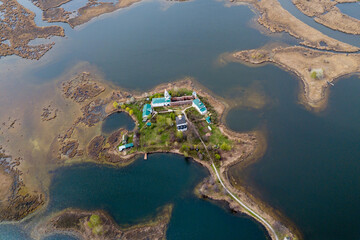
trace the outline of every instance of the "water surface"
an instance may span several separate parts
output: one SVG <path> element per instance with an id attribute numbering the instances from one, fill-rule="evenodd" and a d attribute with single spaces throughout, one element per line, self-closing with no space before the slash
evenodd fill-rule
<path id="1" fill-rule="evenodd" d="M 135 122 L 134 121 L 127 113 L 123 112 L 117 112 L 110 115 L 106 118 L 104 120 L 102 124 L 102 132 L 106 134 L 109 134 L 121 128 L 123 128 L 129 131 L 133 130 L 135 126 Z"/>

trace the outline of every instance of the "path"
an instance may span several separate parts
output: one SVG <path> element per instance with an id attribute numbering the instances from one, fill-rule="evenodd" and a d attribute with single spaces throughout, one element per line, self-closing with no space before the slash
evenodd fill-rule
<path id="1" fill-rule="evenodd" d="M 247 211 L 253 216 L 257 218 L 263 224 L 268 227 L 275 237 L 276 240 L 280 240 L 279 239 L 275 231 L 269 223 L 262 217 L 250 208 L 243 202 L 237 197 L 227 188 L 223 182 L 210 154 L 206 146 L 197 130 L 195 125 L 188 119 L 184 108 L 183 113 L 187 121 L 192 125 L 195 132 L 199 138 L 203 145 L 210 159 L 212 164 L 211 165 L 214 170 L 217 177 L 222 186 L 229 195 L 237 202 Z"/>

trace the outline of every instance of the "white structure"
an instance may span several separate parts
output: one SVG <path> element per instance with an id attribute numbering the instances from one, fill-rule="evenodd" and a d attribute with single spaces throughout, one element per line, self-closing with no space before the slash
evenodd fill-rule
<path id="1" fill-rule="evenodd" d="M 176 122 L 177 130 L 180 131 L 186 131 L 187 129 L 187 122 L 184 115 L 180 115 L 176 117 Z"/>
<path id="2" fill-rule="evenodd" d="M 204 104 L 198 99 L 194 99 L 192 103 L 192 106 L 196 109 L 197 109 L 198 112 L 203 115 L 207 113 L 207 110 Z"/>
<path id="3" fill-rule="evenodd" d="M 171 96 L 166 89 L 164 92 L 164 97 L 158 98 L 154 98 L 152 99 L 151 106 L 152 108 L 157 107 L 170 106 L 171 100 Z"/>

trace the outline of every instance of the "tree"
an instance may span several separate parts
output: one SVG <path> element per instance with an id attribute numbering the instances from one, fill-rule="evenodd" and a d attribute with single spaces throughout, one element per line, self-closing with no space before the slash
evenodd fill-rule
<path id="1" fill-rule="evenodd" d="M 311 78 L 316 79 L 317 78 L 315 70 L 314 72 L 311 72 Z"/>
<path id="2" fill-rule="evenodd" d="M 173 122 L 171 118 L 166 118 L 166 122 L 168 126 L 172 126 L 173 124 Z"/>
<path id="3" fill-rule="evenodd" d="M 133 115 L 133 111 L 132 108 L 129 112 L 130 115 Z"/>
<path id="4" fill-rule="evenodd" d="M 97 225 L 101 224 L 101 220 L 99 215 L 93 214 L 92 214 L 90 218 L 90 222 L 93 226 L 97 226 Z"/>
<path id="5" fill-rule="evenodd" d="M 181 139 L 179 140 L 183 139 L 183 132 L 181 131 L 177 131 L 176 135 L 178 139 Z"/>
<path id="6" fill-rule="evenodd" d="M 224 143 L 221 144 L 220 149 L 226 151 L 227 151 L 231 150 L 231 146 L 228 144 L 224 142 Z"/>
<path id="7" fill-rule="evenodd" d="M 115 100 L 113 103 L 113 106 L 116 110 L 118 108 L 118 104 Z"/>
<path id="8" fill-rule="evenodd" d="M 122 103 L 121 106 L 122 109 L 125 109 L 126 105 L 125 107 L 125 104 Z"/>
<path id="9" fill-rule="evenodd" d="M 215 158 L 218 160 L 222 159 L 220 158 L 222 157 L 218 154 L 215 154 Z"/>
<path id="10" fill-rule="evenodd" d="M 126 107 L 125 111 L 128 112 L 130 111 L 130 108 L 128 107 Z"/>
<path id="11" fill-rule="evenodd" d="M 170 113 L 170 118 L 173 120 L 175 120 L 175 113 L 173 112 Z"/>

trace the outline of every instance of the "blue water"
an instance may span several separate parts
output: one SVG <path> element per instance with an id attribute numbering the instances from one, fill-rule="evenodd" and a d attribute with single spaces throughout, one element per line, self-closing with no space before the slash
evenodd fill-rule
<path id="1" fill-rule="evenodd" d="M 352 17 L 360 20 L 360 3 L 358 2 L 354 3 L 350 3 L 338 4 L 337 6 L 343 13 L 348 15 Z"/>
<path id="2" fill-rule="evenodd" d="M 130 131 L 134 129 L 135 125 L 134 121 L 133 120 L 127 113 L 123 112 L 118 112 L 112 114 L 105 119 L 102 124 L 102 132 L 106 134 L 109 134 L 121 128 L 123 128 Z"/>
<path id="3" fill-rule="evenodd" d="M 48 208 L 50 212 L 59 210 L 69 207 L 85 209 L 103 209 L 111 214 L 111 215 L 119 225 L 135 224 L 155 216 L 158 209 L 167 204 L 174 204 L 174 210 L 168 232 L 168 239 L 211 239 L 230 238 L 235 235 L 240 238 L 257 239 L 266 239 L 264 231 L 260 225 L 246 218 L 242 218 L 236 215 L 230 214 L 225 210 L 205 200 L 198 199 L 193 193 L 194 187 L 208 174 L 205 168 L 178 155 L 168 154 L 155 154 L 149 156 L 147 161 L 139 159 L 133 164 L 124 168 L 103 167 L 92 164 L 87 164 L 70 167 L 61 168 L 56 171 L 50 189 L 50 202 Z"/>
<path id="4" fill-rule="evenodd" d="M 106 79 L 122 87 L 143 90 L 147 90 L 161 83 L 187 76 L 193 76 L 216 94 L 240 103 L 243 88 L 252 87 L 255 82 L 261 87 L 255 89 L 265 96 L 268 101 L 264 109 L 256 110 L 239 107 L 231 110 L 225 122 L 233 129 L 239 131 L 267 128 L 268 151 L 260 161 L 244 170 L 232 169 L 232 175 L 247 182 L 251 190 L 262 199 L 279 210 L 299 227 L 306 239 L 335 240 L 360 239 L 358 216 L 360 212 L 359 145 L 359 100 L 360 82 L 355 76 L 346 81 L 341 81 L 332 87 L 328 110 L 320 114 L 310 113 L 297 103 L 299 78 L 271 65 L 254 68 L 234 63 L 222 66 L 217 63 L 218 55 L 227 51 L 256 48 L 270 42 L 279 41 L 294 45 L 298 42 L 285 34 L 267 36 L 248 26 L 254 15 L 248 6 L 224 7 L 222 2 L 199 0 L 165 6 L 159 2 L 146 2 L 101 18 L 74 30 L 66 26 L 66 38 L 57 38 L 55 47 L 39 61 L 21 60 L 31 70 L 24 75 L 10 74 L 7 81 L 25 79 L 32 84 L 44 84 L 58 77 L 80 61 L 89 62 L 104 72 Z M 174 203 L 174 210 L 167 234 L 169 239 L 217 239 L 238 237 L 242 239 L 265 239 L 265 234 L 261 226 L 246 218 L 228 213 L 226 208 L 222 208 L 210 202 L 197 199 L 192 193 L 193 187 L 207 174 L 202 168 L 177 156 L 171 155 L 154 155 L 147 161 L 139 160 L 129 167 L 122 169 L 85 165 L 59 169 L 55 174 L 50 193 L 50 204 L 46 214 L 68 207 L 96 209 L 101 208 L 109 211 L 119 224 L 135 223 L 155 216 L 157 208 L 169 203 Z M 326 29 L 298 11 L 290 1 L 281 0 L 282 5 L 300 19 L 333 37 L 359 46 L 360 42 L 357 37 Z M 28 233 L 13 225 L 0 225 L 0 239 L 25 239 Z M 18 57 L 7 57 L 0 60 L 13 63 L 16 72 Z M 108 125 L 116 130 L 119 119 Z M 144 190 L 142 196 L 138 189 Z M 37 16 L 36 21 L 42 22 Z"/>
<path id="5" fill-rule="evenodd" d="M 357 217 L 360 212 L 360 194 L 358 190 L 360 186 L 360 161 L 360 124 L 357 120 L 360 116 L 360 100 L 358 96 L 360 89 L 360 82 L 358 77 L 354 76 L 338 82 L 332 89 L 328 110 L 321 114 L 314 114 L 307 111 L 293 101 L 288 102 L 290 95 L 285 93 L 278 99 L 278 103 L 271 108 L 263 110 L 263 117 L 266 121 L 267 129 L 268 148 L 266 154 L 261 160 L 245 169 L 233 168 L 231 174 L 237 178 L 245 181 L 248 185 L 250 190 L 272 206 L 286 214 L 301 230 L 305 239 L 316 240 L 360 239 L 360 222 Z M 243 113 L 235 108 L 229 114 L 227 118 L 230 127 L 237 130 L 236 119 L 241 119 Z M 281 90 L 296 88 L 296 84 L 283 80 Z M 274 92 L 273 88 L 265 85 L 268 91 Z M 258 116 L 254 116 L 254 121 L 258 120 Z"/>
<path id="6" fill-rule="evenodd" d="M 355 46 L 360 47 L 360 43 L 359 36 L 355 35 L 348 34 L 333 30 L 322 25 L 314 21 L 313 18 L 309 17 L 304 14 L 298 9 L 296 7 L 292 2 L 291 0 L 279 0 L 283 8 L 290 12 L 294 16 L 308 25 L 318 30 L 328 36 L 338 40 Z"/>
<path id="7" fill-rule="evenodd" d="M 224 7 L 222 2 L 200 0 L 175 4 L 164 10 L 162 4 L 158 2 L 145 2 L 126 10 L 121 10 L 104 19 L 87 24 L 75 31 L 67 31 L 68 41 L 63 41 L 54 47 L 52 51 L 57 54 L 48 61 L 49 63 L 33 71 L 35 74 L 34 81 L 46 81 L 59 75 L 66 69 L 80 61 L 87 61 L 95 65 L 105 72 L 107 79 L 123 87 L 145 90 L 165 81 L 173 80 L 184 76 L 201 74 L 204 78 L 210 76 L 208 70 L 214 66 L 219 54 L 228 51 L 260 47 L 268 42 L 273 38 L 264 35 L 242 23 L 248 23 L 255 14 L 246 6 Z M 285 37 L 283 41 L 294 42 L 289 37 Z M 283 40 L 278 37 L 273 37 L 278 40 Z"/>

